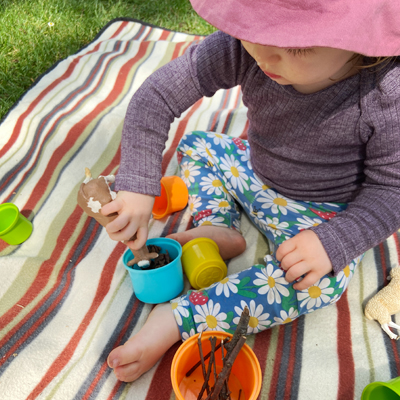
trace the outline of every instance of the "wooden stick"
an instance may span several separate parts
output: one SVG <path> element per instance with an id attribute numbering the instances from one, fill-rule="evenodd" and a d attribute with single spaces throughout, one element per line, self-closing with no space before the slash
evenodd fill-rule
<path id="1" fill-rule="evenodd" d="M 198 396 L 197 400 L 201 400 L 203 394 L 207 387 L 209 388 L 208 382 L 210 377 L 212 365 L 213 365 L 213 361 L 215 356 L 215 354 L 212 350 L 210 353 L 210 360 L 208 366 L 206 377 L 200 392 Z M 211 396 L 212 392 L 208 394 L 207 397 L 208 398 Z"/>
<path id="2" fill-rule="evenodd" d="M 201 360 L 200 360 L 184 375 L 187 377 L 189 377 L 201 364 Z M 211 351 L 204 356 L 204 361 L 208 359 L 210 357 L 211 353 Z M 215 347 L 215 351 L 217 351 L 221 346 L 221 344 L 219 344 Z M 230 338 L 226 338 L 225 341 L 225 343 L 228 343 L 230 340 Z"/>
<path id="3" fill-rule="evenodd" d="M 206 372 L 204 359 L 202 347 L 201 339 L 203 331 L 202 330 L 200 334 L 198 337 L 198 346 L 200 355 L 200 359 L 202 367 L 203 377 L 203 378 L 206 383 Z M 206 389 L 207 394 L 209 394 L 210 390 L 209 392 L 208 379 Z"/>
<path id="4" fill-rule="evenodd" d="M 241 336 L 237 342 L 236 346 L 235 346 L 226 362 L 226 364 L 223 368 L 218 376 L 218 379 L 214 387 L 214 389 L 206 399 L 214 400 L 218 400 L 219 394 L 222 388 L 225 381 L 231 370 L 233 363 L 246 340 L 246 336 Z"/>
<path id="5" fill-rule="evenodd" d="M 227 350 L 227 354 L 226 357 L 228 358 L 232 352 L 241 337 L 247 335 L 247 331 L 248 325 L 250 318 L 249 310 L 246 305 L 242 313 L 238 324 L 231 341 L 225 346 Z"/>
<path id="6" fill-rule="evenodd" d="M 215 352 L 216 342 L 217 338 L 215 337 L 210 337 L 209 339 L 211 343 L 211 350 L 214 354 L 213 360 L 214 374 L 214 384 L 216 383 L 217 379 L 217 370 L 216 361 Z"/>
<path id="7" fill-rule="evenodd" d="M 227 399 L 231 400 L 230 391 L 228 387 L 228 385 L 229 377 L 225 380 L 221 393 L 222 400 L 226 400 Z M 226 360 L 224 354 L 225 349 L 224 348 L 224 342 L 222 338 L 221 343 L 221 354 L 222 356 L 223 368 L 226 364 Z"/>

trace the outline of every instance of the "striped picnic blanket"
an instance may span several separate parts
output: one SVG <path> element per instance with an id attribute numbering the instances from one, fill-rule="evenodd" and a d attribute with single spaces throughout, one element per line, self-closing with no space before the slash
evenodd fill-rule
<path id="1" fill-rule="evenodd" d="M 179 344 L 173 346 L 155 367 L 132 384 L 118 382 L 106 364 L 106 358 L 110 351 L 140 329 L 152 307 L 137 300 L 121 259 L 126 247 L 110 239 L 102 227 L 82 212 L 76 201 L 77 190 L 84 177 L 84 168 L 89 166 L 94 176 L 117 173 L 120 157 L 120 137 L 126 108 L 132 95 L 146 77 L 163 64 L 183 53 L 202 37 L 170 31 L 128 19 L 118 19 L 109 23 L 87 47 L 57 64 L 43 75 L 10 111 L 0 126 L 0 203 L 13 201 L 33 223 L 33 235 L 21 246 L 8 246 L 0 240 L 0 399 L 5 400 L 43 399 L 108 399 L 163 400 L 174 398 L 169 375 L 172 358 Z M 272 328 L 248 339 L 261 364 L 263 383 L 260 399 L 272 400 L 287 399 L 359 399 L 363 389 L 369 382 L 389 379 L 400 375 L 400 342 L 391 341 L 376 322 L 367 321 L 363 315 L 364 302 L 385 284 L 388 270 L 399 262 L 400 247 L 398 232 L 381 245 L 368 252 L 342 299 L 326 309 L 298 319 L 291 324 Z M 162 168 L 165 175 L 178 174 L 175 147 L 184 132 L 197 129 L 218 131 L 233 136 L 246 137 L 247 126 L 246 109 L 242 103 L 240 87 L 200 100 L 173 123 L 164 155 Z M 244 216 L 243 229 L 248 245 L 246 253 L 228 263 L 231 274 L 261 261 L 268 248 L 267 242 Z M 150 238 L 190 228 L 191 220 L 187 209 L 161 220 L 150 222 Z"/>

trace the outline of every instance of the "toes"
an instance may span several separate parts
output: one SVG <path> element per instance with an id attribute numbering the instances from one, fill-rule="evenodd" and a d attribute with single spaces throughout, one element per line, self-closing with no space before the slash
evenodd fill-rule
<path id="1" fill-rule="evenodd" d="M 136 362 L 133 362 L 133 363 L 118 367 L 114 369 L 114 373 L 117 379 L 124 382 L 131 382 L 135 380 L 141 376 L 145 371 L 141 371 L 140 367 L 140 363 Z"/>
<path id="2" fill-rule="evenodd" d="M 115 368 L 133 363 L 140 360 L 142 353 L 141 349 L 136 345 L 130 341 L 128 341 L 122 346 L 120 346 L 111 351 L 108 357 L 107 362 L 110 368 Z"/>

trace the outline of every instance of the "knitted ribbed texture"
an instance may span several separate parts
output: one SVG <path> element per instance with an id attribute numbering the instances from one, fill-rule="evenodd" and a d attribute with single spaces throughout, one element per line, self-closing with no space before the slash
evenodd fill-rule
<path id="1" fill-rule="evenodd" d="M 123 131 L 121 165 L 116 181 L 116 190 L 126 190 L 159 196 L 160 188 L 162 153 L 171 122 L 203 96 L 211 96 L 219 89 L 241 85 L 244 103 L 248 109 L 249 126 L 248 137 L 251 148 L 252 166 L 262 181 L 290 198 L 323 202 L 329 201 L 350 203 L 347 210 L 329 221 L 312 229 L 318 235 L 328 254 L 336 274 L 354 258 L 381 242 L 400 227 L 400 126 L 398 113 L 400 93 L 400 69 L 397 63 L 374 72 L 367 69 L 314 94 L 301 94 L 291 86 L 281 86 L 266 76 L 237 40 L 221 32 L 216 32 L 197 45 L 192 47 L 181 57 L 161 68 L 147 79 L 132 99 L 128 108 Z"/>

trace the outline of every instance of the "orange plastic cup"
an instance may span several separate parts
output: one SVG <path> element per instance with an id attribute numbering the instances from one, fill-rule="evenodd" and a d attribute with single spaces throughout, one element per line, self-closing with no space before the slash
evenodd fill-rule
<path id="1" fill-rule="evenodd" d="M 177 400 L 196 400 L 203 383 L 202 367 L 200 366 L 188 377 L 184 376 L 200 359 L 199 350 L 197 342 L 199 333 L 186 340 L 178 349 L 173 359 L 171 367 L 171 377 L 173 389 Z M 260 392 L 262 383 L 262 378 L 260 365 L 257 358 L 251 348 L 245 343 L 233 364 L 228 384 L 231 391 L 231 400 L 237 400 L 239 396 L 239 390 L 242 390 L 241 399 L 250 400 L 256 400 Z M 201 339 L 202 343 L 203 354 L 206 355 L 212 348 L 208 337 L 217 336 L 217 344 L 222 339 L 233 336 L 231 334 L 219 331 L 207 331 L 202 333 Z M 218 373 L 222 366 L 221 348 L 216 353 L 216 361 Z M 205 361 L 207 367 L 209 359 Z"/>
<path id="2" fill-rule="evenodd" d="M 176 176 L 169 176 L 167 177 L 163 177 L 160 182 L 161 184 L 161 195 L 156 197 L 152 212 L 154 219 L 160 219 L 168 215 L 181 210 L 185 208 L 188 202 L 188 189 L 185 183 L 180 177 Z"/>

